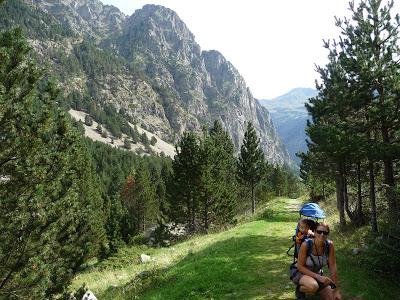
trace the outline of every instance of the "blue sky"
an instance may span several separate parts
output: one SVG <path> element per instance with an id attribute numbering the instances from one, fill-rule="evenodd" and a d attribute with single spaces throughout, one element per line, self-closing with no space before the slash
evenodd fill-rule
<path id="1" fill-rule="evenodd" d="M 323 47 L 322 39 L 336 38 L 339 33 L 334 24 L 334 16 L 349 16 L 348 5 L 349 0 L 200 0 L 157 0 L 153 1 L 101 0 L 104 4 L 112 4 L 128 15 L 148 3 L 163 5 L 176 11 L 195 36 L 196 40 L 203 50 L 217 49 L 234 65 L 243 76 L 255 97 L 259 99 L 272 98 L 285 93 L 295 87 L 314 87 L 318 75 L 315 71 L 315 64 L 326 64 L 327 51 Z"/>

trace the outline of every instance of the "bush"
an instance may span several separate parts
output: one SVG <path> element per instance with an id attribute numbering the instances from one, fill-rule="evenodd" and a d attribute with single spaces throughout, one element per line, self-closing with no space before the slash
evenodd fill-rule
<path id="1" fill-rule="evenodd" d="M 124 148 L 129 149 L 131 149 L 131 143 L 128 138 L 125 138 L 124 141 Z"/>
<path id="2" fill-rule="evenodd" d="M 90 126 L 94 125 L 93 124 L 93 120 L 89 115 L 85 115 L 84 121 L 85 125 Z"/>
<path id="3" fill-rule="evenodd" d="M 144 132 L 143 132 L 140 138 L 141 143 L 146 146 L 149 145 L 149 140 L 146 133 Z"/>

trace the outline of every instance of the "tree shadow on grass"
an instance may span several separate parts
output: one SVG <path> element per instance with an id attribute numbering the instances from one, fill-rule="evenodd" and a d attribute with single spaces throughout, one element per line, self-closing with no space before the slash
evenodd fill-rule
<path id="1" fill-rule="evenodd" d="M 290 282 L 288 272 L 290 261 L 286 254 L 287 246 L 287 239 L 281 238 L 273 238 L 259 235 L 244 237 L 234 237 L 216 243 L 201 251 L 190 254 L 172 267 L 159 271 L 155 279 L 139 297 L 141 299 L 251 299 L 294 299 L 294 285 Z M 134 299 L 135 291 L 125 287 L 123 299 Z M 116 293 L 115 289 L 106 291 L 101 299 L 108 298 L 107 293 Z"/>

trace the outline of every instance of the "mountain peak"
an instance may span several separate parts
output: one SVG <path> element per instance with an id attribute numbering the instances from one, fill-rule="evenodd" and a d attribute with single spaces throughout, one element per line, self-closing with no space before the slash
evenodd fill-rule
<path id="1" fill-rule="evenodd" d="M 140 51 L 146 48 L 156 55 L 158 59 L 175 59 L 184 57 L 188 58 L 194 53 L 200 55 L 200 46 L 195 42 L 195 38 L 186 25 L 173 10 L 159 5 L 148 4 L 137 10 L 128 19 L 120 41 L 123 46 L 122 48 L 125 55 L 131 55 L 135 50 L 133 47 Z"/>
<path id="2" fill-rule="evenodd" d="M 195 40 L 194 36 L 187 27 L 186 25 L 180 18 L 176 12 L 166 7 L 159 5 L 150 4 L 146 4 L 140 9 L 136 10 L 134 14 L 130 18 L 129 22 L 133 25 L 138 25 L 138 20 L 143 26 L 143 23 L 149 25 L 147 26 L 153 29 L 158 28 L 162 30 L 164 35 L 166 38 L 174 36 L 182 39 L 194 41 Z"/>
<path id="3" fill-rule="evenodd" d="M 290 95 L 290 96 L 298 98 L 303 98 L 301 99 L 313 97 L 316 95 L 316 90 L 312 88 L 308 88 L 298 87 L 296 88 L 294 88 L 287 93 L 281 96 L 280 96 L 276 98 L 281 98 L 285 97 L 285 98 Z"/>

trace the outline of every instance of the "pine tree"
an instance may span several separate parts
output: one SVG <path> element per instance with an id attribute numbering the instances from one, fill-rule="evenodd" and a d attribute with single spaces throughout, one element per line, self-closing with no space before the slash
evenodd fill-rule
<path id="1" fill-rule="evenodd" d="M 98 191 L 98 181 L 93 172 L 90 158 L 77 132 L 72 129 L 71 122 L 66 113 L 56 108 L 57 92 L 54 84 L 40 79 L 40 73 L 28 54 L 30 50 L 19 29 L 0 34 L 0 176 L 0 234 L 1 238 L 0 249 L 0 294 L 4 297 L 39 298 L 43 299 L 62 290 L 69 282 L 80 266 L 87 258 L 96 254 L 101 244 L 105 243 L 104 220 L 102 199 Z"/>
<path id="2" fill-rule="evenodd" d="M 217 119 L 210 131 L 210 137 L 213 141 L 214 146 L 216 150 L 214 159 L 215 163 L 212 174 L 212 176 L 218 180 L 215 186 L 215 190 L 218 200 L 215 205 L 216 223 L 221 225 L 230 224 L 235 221 L 235 217 L 237 202 L 237 195 L 238 193 L 236 177 L 231 175 L 236 173 L 236 160 L 234 154 L 235 150 L 234 145 L 227 131 L 223 129 L 220 122 Z"/>
<path id="3" fill-rule="evenodd" d="M 307 131 L 312 141 L 310 151 L 315 153 L 309 157 L 321 156 L 322 160 L 334 167 L 330 173 L 334 173 L 336 184 L 337 199 L 341 224 L 345 224 L 345 211 L 353 223 L 363 224 L 362 199 L 361 194 L 363 173 L 369 172 L 371 219 L 372 228 L 376 233 L 375 175 L 377 162 L 383 162 L 384 185 L 392 224 L 396 224 L 400 213 L 393 165 L 400 155 L 395 137 L 399 132 L 398 120 L 400 115 L 398 103 L 399 86 L 400 80 L 398 75 L 400 67 L 393 53 L 399 53 L 398 38 L 399 16 L 394 19 L 389 15 L 394 2 L 383 5 L 379 0 L 368 0 L 360 3 L 356 8 L 352 2 L 349 7 L 353 14 L 351 19 L 337 19 L 337 24 L 343 33 L 338 42 L 325 43 L 325 47 L 329 49 L 329 64 L 324 68 L 318 68 L 323 83 L 318 87 L 320 94 L 311 100 L 308 109 L 313 119 Z M 355 211 L 350 210 L 348 189 L 351 176 L 357 177 L 357 202 Z"/>
<path id="4" fill-rule="evenodd" d="M 183 136 L 176 147 L 176 153 L 172 165 L 173 174 L 171 178 L 171 182 L 167 185 L 168 194 L 169 210 L 168 214 L 174 222 L 187 224 L 191 232 L 196 232 L 196 221 L 199 211 L 199 205 L 200 167 L 200 150 L 197 137 L 194 133 L 188 132 L 184 132 Z"/>
<path id="5" fill-rule="evenodd" d="M 200 148 L 200 162 L 201 166 L 200 175 L 200 180 L 201 208 L 204 231 L 208 231 L 209 227 L 211 223 L 216 223 L 220 225 L 232 223 L 235 209 L 236 199 L 235 177 L 231 176 L 235 171 L 234 146 L 227 132 L 222 129 L 221 123 L 215 120 L 214 125 L 209 134 L 205 129 L 203 139 Z"/>
<path id="6" fill-rule="evenodd" d="M 260 143 L 255 130 L 251 122 L 248 121 L 241 150 L 238 160 L 237 171 L 238 169 L 238 176 L 241 182 L 250 188 L 251 192 L 252 213 L 255 213 L 256 204 L 255 193 L 255 189 L 257 185 L 263 177 L 264 165 L 264 155 L 260 147 Z"/>
<path id="7" fill-rule="evenodd" d="M 155 189 L 151 182 L 148 168 L 142 163 L 137 168 L 137 170 L 127 178 L 121 196 L 126 207 L 127 207 L 131 222 L 130 228 L 132 228 L 131 236 L 144 231 L 147 225 L 156 223 L 158 215 L 158 206 L 155 195 Z"/>

